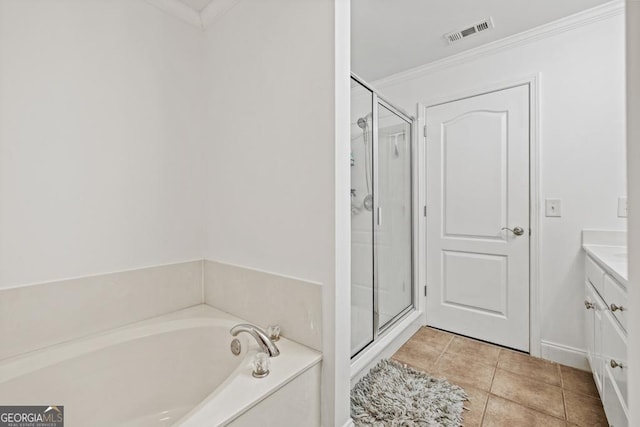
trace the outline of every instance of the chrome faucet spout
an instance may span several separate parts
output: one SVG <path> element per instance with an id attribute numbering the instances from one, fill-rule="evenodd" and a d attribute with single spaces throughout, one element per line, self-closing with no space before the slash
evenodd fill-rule
<path id="1" fill-rule="evenodd" d="M 249 333 L 253 337 L 264 352 L 271 357 L 276 357 L 281 353 L 277 347 L 264 331 L 258 327 L 254 325 L 248 324 L 239 324 L 231 328 L 230 332 L 232 336 L 237 336 L 240 332 L 245 332 Z"/>

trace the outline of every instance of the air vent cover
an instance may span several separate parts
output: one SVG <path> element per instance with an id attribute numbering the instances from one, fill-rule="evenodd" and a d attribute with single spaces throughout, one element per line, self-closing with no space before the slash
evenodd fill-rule
<path id="1" fill-rule="evenodd" d="M 482 21 L 476 23 L 461 30 L 448 33 L 444 35 L 444 39 L 445 38 L 449 44 L 453 44 L 462 40 L 468 37 L 494 28 L 493 19 L 490 17 Z"/>

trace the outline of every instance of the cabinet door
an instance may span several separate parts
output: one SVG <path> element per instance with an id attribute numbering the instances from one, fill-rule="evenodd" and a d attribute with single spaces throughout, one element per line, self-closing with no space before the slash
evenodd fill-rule
<path id="1" fill-rule="evenodd" d="M 596 306 L 594 313 L 594 353 L 596 369 L 596 384 L 598 389 L 602 394 L 602 383 L 603 379 L 605 358 L 603 348 L 604 344 L 603 335 L 603 322 L 604 316 L 607 310 L 607 306 L 594 289 L 592 296 L 594 297 Z"/>
<path id="2" fill-rule="evenodd" d="M 585 317 L 586 327 L 588 356 L 595 383 L 602 396 L 602 379 L 603 365 L 602 342 L 602 313 L 606 310 L 606 306 L 592 285 L 588 282 L 586 283 L 585 312 Z"/>
<path id="3" fill-rule="evenodd" d="M 593 372 L 595 372 L 594 359 L 594 323 L 595 301 L 592 296 L 591 285 L 588 281 L 585 281 L 585 304 L 584 311 L 585 337 L 586 346 L 588 361 Z"/>

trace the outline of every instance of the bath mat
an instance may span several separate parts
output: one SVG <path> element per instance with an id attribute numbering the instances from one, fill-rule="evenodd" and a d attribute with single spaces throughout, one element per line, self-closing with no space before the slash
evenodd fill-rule
<path id="1" fill-rule="evenodd" d="M 404 427 L 461 426 L 462 420 L 463 402 L 468 399 L 464 390 L 441 379 L 437 379 L 395 361 L 385 359 L 380 362 L 363 378 L 358 382 L 351 392 L 351 415 L 357 427 Z"/>

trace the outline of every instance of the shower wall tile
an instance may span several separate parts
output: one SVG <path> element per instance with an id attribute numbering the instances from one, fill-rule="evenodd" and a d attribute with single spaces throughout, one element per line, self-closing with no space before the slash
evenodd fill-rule
<path id="1" fill-rule="evenodd" d="M 301 280 L 213 261 L 205 261 L 204 270 L 204 287 L 205 303 L 265 328 L 272 324 L 280 325 L 283 336 L 317 350 L 322 350 L 321 336 L 322 311 L 321 296 L 322 290 L 321 285 Z"/>
<path id="2" fill-rule="evenodd" d="M 195 261 L 66 280 L 29 286 L 0 290 L 0 360 L 48 346 L 117 327 L 202 303 L 202 261 Z"/>

